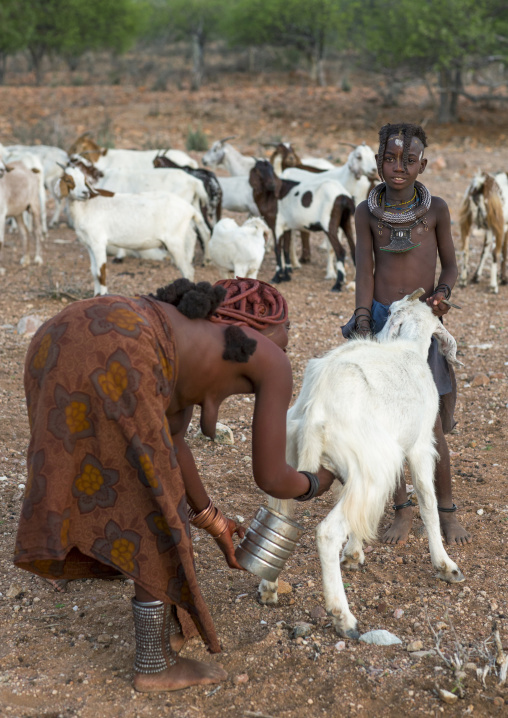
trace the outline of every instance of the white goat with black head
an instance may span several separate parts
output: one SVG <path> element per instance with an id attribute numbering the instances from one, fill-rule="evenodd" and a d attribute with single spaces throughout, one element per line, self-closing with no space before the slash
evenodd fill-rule
<path id="1" fill-rule="evenodd" d="M 464 580 L 462 573 L 445 551 L 440 532 L 438 513 L 433 481 L 436 456 L 433 429 L 438 410 L 439 396 L 426 358 L 432 335 L 436 337 L 449 363 L 456 364 L 456 342 L 427 305 L 417 300 L 425 291 L 420 289 L 391 305 L 388 321 L 375 339 L 358 339 L 342 345 L 320 358 L 312 359 L 307 366 L 301 391 L 287 418 L 287 461 L 296 468 L 314 472 L 323 464 L 345 483 L 335 506 L 317 528 L 316 535 L 322 570 L 326 609 L 332 617 L 336 631 L 345 637 L 358 638 L 357 621 L 349 609 L 340 571 L 340 561 L 347 567 L 356 568 L 365 561 L 361 542 L 373 540 L 387 501 L 394 491 L 405 459 L 409 464 L 422 518 L 428 533 L 431 559 L 439 578 L 450 583 Z M 277 584 L 262 581 L 260 587 L 261 602 L 269 604 L 277 603 Z M 287 515 L 292 515 L 292 502 L 270 499 L 268 504 Z M 340 552 L 346 542 L 341 559 Z"/>

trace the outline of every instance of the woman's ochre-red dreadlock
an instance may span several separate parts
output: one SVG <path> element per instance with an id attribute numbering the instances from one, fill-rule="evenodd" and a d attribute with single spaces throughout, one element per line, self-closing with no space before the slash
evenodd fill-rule
<path id="1" fill-rule="evenodd" d="M 280 324 L 287 320 L 288 314 L 288 307 L 285 299 L 274 287 L 264 281 L 245 278 L 220 280 L 213 285 L 214 287 L 221 286 L 226 290 L 226 295 L 220 305 L 209 318 L 212 322 L 224 323 L 238 326 L 246 325 L 258 330 L 263 330 L 271 325 Z"/>

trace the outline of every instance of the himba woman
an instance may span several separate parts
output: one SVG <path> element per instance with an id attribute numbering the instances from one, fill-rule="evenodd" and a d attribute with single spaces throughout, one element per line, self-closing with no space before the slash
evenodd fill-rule
<path id="1" fill-rule="evenodd" d="M 238 569 L 231 535 L 244 532 L 211 503 L 184 438 L 195 404 L 201 408 L 201 430 L 213 439 L 221 402 L 232 394 L 255 394 L 252 434 L 252 461 L 254 480 L 261 489 L 274 497 L 310 499 L 328 489 L 334 477 L 322 467 L 316 475 L 296 471 L 285 462 L 286 414 L 292 394 L 292 373 L 285 351 L 288 342 L 289 316 L 286 302 L 277 290 L 262 281 L 243 279 L 194 284 L 182 278 L 146 297 L 104 296 L 74 303 L 41 326 L 30 344 L 25 365 L 25 387 L 31 435 L 27 463 L 28 475 L 14 558 L 16 565 L 52 581 L 122 575 L 134 580 L 135 596 L 132 600 L 136 645 L 133 686 L 140 691 L 161 691 L 219 682 L 227 676 L 220 666 L 179 657 L 177 652 L 196 628 L 212 653 L 220 651 L 220 645 L 196 580 L 189 523 L 208 531 L 220 546 L 230 567 Z"/>

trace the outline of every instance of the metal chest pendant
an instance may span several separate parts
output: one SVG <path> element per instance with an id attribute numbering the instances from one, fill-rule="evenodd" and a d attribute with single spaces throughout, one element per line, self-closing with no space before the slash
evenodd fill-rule
<path id="1" fill-rule="evenodd" d="M 390 242 L 388 245 L 378 248 L 382 251 L 394 253 L 403 253 L 420 246 L 420 242 L 416 244 L 411 241 L 411 230 L 420 223 L 423 223 L 426 231 L 428 231 L 428 226 L 425 217 L 423 217 L 418 219 L 408 227 L 403 228 L 395 227 L 392 225 L 379 220 L 378 221 L 378 225 L 379 235 L 382 236 L 383 227 L 387 227 L 391 230 L 390 237 Z"/>

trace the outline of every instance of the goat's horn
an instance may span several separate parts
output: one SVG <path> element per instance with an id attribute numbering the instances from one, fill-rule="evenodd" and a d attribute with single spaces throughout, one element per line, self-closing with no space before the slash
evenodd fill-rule
<path id="1" fill-rule="evenodd" d="M 228 136 L 220 140 L 218 141 L 222 143 L 223 143 L 227 141 L 228 140 L 235 139 L 236 136 Z"/>
<path id="2" fill-rule="evenodd" d="M 280 143 L 274 142 L 264 142 L 266 143 L 261 143 L 261 146 L 266 147 L 278 147 Z"/>
<path id="3" fill-rule="evenodd" d="M 419 288 L 411 293 L 408 298 L 408 301 L 417 301 L 424 293 L 425 295 L 425 291 L 423 288 Z"/>
<path id="4" fill-rule="evenodd" d="M 65 171 L 67 168 L 67 167 L 59 162 L 57 162 L 55 163 Z"/>
<path id="5" fill-rule="evenodd" d="M 357 145 L 353 143 L 345 141 L 338 141 L 338 144 L 349 146 L 353 148 L 357 147 Z"/>

